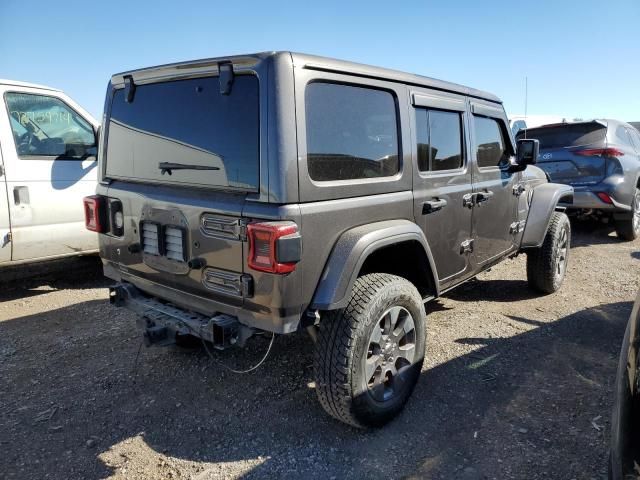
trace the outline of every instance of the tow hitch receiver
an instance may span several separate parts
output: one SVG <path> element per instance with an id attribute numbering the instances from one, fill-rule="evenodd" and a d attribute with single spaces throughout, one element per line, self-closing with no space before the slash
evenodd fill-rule
<path id="1" fill-rule="evenodd" d="M 131 284 L 118 284 L 110 288 L 110 303 L 119 307 L 125 307 L 138 314 L 137 323 L 142 330 L 145 345 L 169 345 L 176 342 L 176 337 L 182 335 L 191 335 L 212 343 L 214 348 L 222 350 L 235 345 L 243 346 L 247 339 L 254 333 L 254 329 L 240 324 L 236 317 L 223 314 L 216 314 L 212 318 L 199 313 L 186 311 L 169 304 L 162 303 L 144 294 Z"/>

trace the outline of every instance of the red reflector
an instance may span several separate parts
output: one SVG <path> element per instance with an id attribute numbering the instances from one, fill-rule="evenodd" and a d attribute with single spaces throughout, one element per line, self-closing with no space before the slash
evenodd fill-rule
<path id="1" fill-rule="evenodd" d="M 595 148 L 593 149 L 585 149 L 577 150 L 573 151 L 574 154 L 582 156 L 600 156 L 617 157 L 624 156 L 624 152 L 616 148 Z"/>
<path id="2" fill-rule="evenodd" d="M 105 226 L 104 217 L 104 204 L 105 206 L 104 198 L 98 195 L 86 197 L 83 200 L 84 204 L 85 224 L 86 229 L 94 232 L 101 233 L 105 231 L 104 224 Z"/>
<path id="3" fill-rule="evenodd" d="M 611 198 L 610 197 L 610 196 L 603 192 L 596 192 L 597 195 L 604 203 L 611 204 L 613 203 Z"/>
<path id="4" fill-rule="evenodd" d="M 279 263 L 276 257 L 276 242 L 280 238 L 297 233 L 298 230 L 297 225 L 291 222 L 265 222 L 263 223 L 251 223 L 247 225 L 247 234 L 249 242 L 249 253 L 248 264 L 251 269 L 270 273 L 285 274 L 294 271 L 296 267 L 296 263 Z"/>

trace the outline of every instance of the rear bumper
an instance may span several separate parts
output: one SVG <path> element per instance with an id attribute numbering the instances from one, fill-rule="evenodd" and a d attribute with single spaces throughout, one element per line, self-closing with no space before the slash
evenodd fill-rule
<path id="1" fill-rule="evenodd" d="M 260 305 L 237 306 L 221 302 L 172 288 L 131 274 L 118 268 L 112 263 L 103 259 L 104 275 L 118 283 L 129 284 L 146 297 L 154 301 L 161 300 L 170 303 L 172 307 L 184 311 L 186 315 L 192 314 L 199 315 L 209 319 L 222 314 L 236 318 L 242 325 L 260 330 L 281 334 L 291 333 L 298 330 L 301 318 L 301 307 L 288 309 L 284 308 L 271 308 Z M 123 306 L 140 315 L 140 309 L 134 304 L 126 302 Z"/>
<path id="2" fill-rule="evenodd" d="M 191 335 L 210 342 L 219 349 L 224 349 L 236 344 L 239 337 L 240 325 L 236 318 L 222 314 L 210 317 L 192 312 L 185 311 L 147 296 L 131 284 L 121 283 L 110 288 L 110 303 L 118 307 L 125 307 L 138 314 L 138 324 L 143 332 L 143 337 L 147 346 L 154 344 L 169 344 L 174 343 L 178 335 Z"/>
<path id="3" fill-rule="evenodd" d="M 570 204 L 561 203 L 560 205 L 572 210 L 579 209 L 590 209 L 605 210 L 613 212 L 626 212 L 631 211 L 631 207 L 629 205 L 625 205 L 619 202 L 613 197 L 611 193 L 605 191 L 610 197 L 613 203 L 609 204 L 604 202 L 596 195 L 595 191 L 587 190 L 583 190 L 581 191 L 576 189 L 574 192 L 573 202 Z"/>

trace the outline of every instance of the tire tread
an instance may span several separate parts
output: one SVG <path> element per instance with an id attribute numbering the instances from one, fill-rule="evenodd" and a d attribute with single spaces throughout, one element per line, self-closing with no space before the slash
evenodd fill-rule
<path id="1" fill-rule="evenodd" d="M 320 324 L 314 358 L 314 366 L 316 378 L 316 392 L 322 407 L 333 417 L 352 426 L 361 428 L 370 426 L 371 422 L 363 421 L 362 411 L 357 415 L 357 406 L 353 400 L 352 371 L 356 341 L 363 333 L 366 326 L 361 316 L 380 291 L 392 284 L 400 284 L 405 288 L 410 286 L 414 295 L 421 301 L 419 294 L 413 285 L 403 278 L 383 273 L 372 273 L 358 278 L 354 284 L 349 302 L 343 310 L 327 311 Z"/>
<path id="2" fill-rule="evenodd" d="M 555 239 L 559 234 L 564 224 L 566 224 L 568 229 L 569 243 L 567 246 L 567 261 L 569 255 L 571 232 L 570 224 L 568 218 L 565 213 L 556 211 L 552 214 L 544 241 L 540 247 L 527 252 L 527 277 L 529 285 L 536 290 L 545 293 L 552 293 L 558 290 L 559 286 L 555 281 L 555 274 L 554 270 L 555 266 L 554 258 L 555 250 Z"/>

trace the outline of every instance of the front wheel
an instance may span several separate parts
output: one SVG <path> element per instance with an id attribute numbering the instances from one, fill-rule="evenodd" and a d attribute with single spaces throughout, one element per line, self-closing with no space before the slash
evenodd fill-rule
<path id="1" fill-rule="evenodd" d="M 354 285 L 349 303 L 344 310 L 327 312 L 320 324 L 314 362 L 317 394 L 321 404 L 328 413 L 342 422 L 358 427 L 379 427 L 390 421 L 401 411 L 412 392 L 419 376 L 424 358 L 426 315 L 422 299 L 415 286 L 403 278 L 387 274 L 373 273 L 358 278 Z"/>
<path id="2" fill-rule="evenodd" d="M 618 220 L 615 221 L 615 227 L 618 237 L 623 240 L 632 241 L 640 236 L 640 189 L 636 188 L 632 204 L 632 211 L 630 217 Z"/>
<path id="3" fill-rule="evenodd" d="M 569 220 L 566 214 L 562 212 L 554 212 L 550 220 L 543 244 L 538 248 L 527 251 L 527 277 L 529 285 L 534 289 L 544 293 L 553 293 L 559 289 L 565 277 L 569 254 L 571 235 L 571 228 Z"/>

